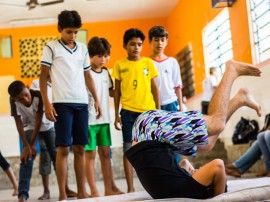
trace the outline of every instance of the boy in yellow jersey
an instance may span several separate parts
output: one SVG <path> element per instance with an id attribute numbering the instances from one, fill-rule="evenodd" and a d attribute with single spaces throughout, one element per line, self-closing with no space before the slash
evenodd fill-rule
<path id="1" fill-rule="evenodd" d="M 113 69 L 112 75 L 115 79 L 115 93 L 114 97 L 115 111 L 115 129 L 120 130 L 119 123 L 122 127 L 123 141 L 123 150 L 124 152 L 131 147 L 132 139 L 132 127 L 137 117 L 142 113 L 148 110 L 160 108 L 158 89 L 154 79 L 158 74 L 153 62 L 150 58 L 140 56 L 142 49 L 143 42 L 145 38 L 144 34 L 139 30 L 135 28 L 131 28 L 125 32 L 123 39 L 123 45 L 126 50 L 128 55 L 127 57 L 116 62 Z M 134 192 L 133 179 L 133 168 L 125 156 L 123 158 L 125 174 L 128 188 L 127 192 Z M 119 112 L 120 100 L 122 108 L 120 112 L 121 117 L 120 119 Z"/>

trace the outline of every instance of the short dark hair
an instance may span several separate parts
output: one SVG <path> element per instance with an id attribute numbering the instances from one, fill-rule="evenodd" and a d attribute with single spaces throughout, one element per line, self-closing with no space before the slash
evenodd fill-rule
<path id="1" fill-rule="evenodd" d="M 124 45 L 127 45 L 128 41 L 135 37 L 135 38 L 139 38 L 143 41 L 145 40 L 145 36 L 142 31 L 136 28 L 132 28 L 130 29 L 129 29 L 125 31 L 123 39 Z"/>
<path id="2" fill-rule="evenodd" d="M 8 92 L 11 97 L 14 97 L 18 95 L 22 92 L 22 90 L 26 88 L 25 84 L 22 82 L 18 80 L 17 80 L 13 82 L 9 85 L 8 90 Z"/>
<path id="3" fill-rule="evenodd" d="M 164 37 L 168 38 L 168 31 L 162 26 L 153 26 L 149 31 L 148 33 L 149 41 L 152 41 L 152 38 L 155 37 Z"/>
<path id="4" fill-rule="evenodd" d="M 215 67 L 210 67 L 209 70 L 210 75 L 212 75 L 214 72 L 215 71 L 218 69 Z"/>
<path id="5" fill-rule="evenodd" d="M 70 27 L 75 28 L 80 28 L 82 25 L 81 18 L 77 11 L 73 10 L 69 11 L 67 10 L 63 10 L 58 16 L 58 26 L 62 29 Z"/>
<path id="6" fill-rule="evenodd" d="M 90 57 L 92 57 L 96 55 L 103 55 L 107 54 L 110 55 L 110 50 L 111 46 L 108 41 L 104 38 L 101 38 L 96 36 L 91 38 L 88 44 L 88 50 Z"/>

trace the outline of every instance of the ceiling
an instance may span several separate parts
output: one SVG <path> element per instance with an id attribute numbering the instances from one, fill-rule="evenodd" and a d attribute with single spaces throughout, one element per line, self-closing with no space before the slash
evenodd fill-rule
<path id="1" fill-rule="evenodd" d="M 62 3 L 44 6 L 37 5 L 35 8 L 31 9 L 25 4 L 30 0 L 0 0 L 0 28 L 7 28 L 27 26 L 32 26 L 53 24 L 57 24 L 57 15 L 63 10 L 77 10 L 81 16 L 83 22 L 96 22 L 131 19 L 167 17 L 180 0 L 66 0 Z M 54 0 L 38 0 L 38 4 L 46 3 Z M 13 4 L 11 5 L 2 5 L 4 4 Z"/>

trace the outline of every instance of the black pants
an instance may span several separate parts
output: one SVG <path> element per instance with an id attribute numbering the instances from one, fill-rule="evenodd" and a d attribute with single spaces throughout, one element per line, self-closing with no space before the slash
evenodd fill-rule
<path id="1" fill-rule="evenodd" d="M 210 102 L 206 101 L 203 101 L 201 102 L 202 114 L 207 115 L 208 113 L 208 107 Z"/>
<path id="2" fill-rule="evenodd" d="M 0 151 L 0 165 L 5 172 L 10 166 L 10 165 L 2 155 Z"/>
<path id="3" fill-rule="evenodd" d="M 139 143 L 127 150 L 125 154 L 128 159 L 134 168 L 141 183 L 145 189 L 154 199 L 169 198 L 187 198 L 204 199 L 209 198 L 213 196 L 213 187 L 206 187 L 202 185 L 192 178 L 186 170 L 181 168 L 176 161 L 175 154 L 171 145 L 165 143 L 161 143 L 156 141 L 151 141 L 147 140 Z"/>

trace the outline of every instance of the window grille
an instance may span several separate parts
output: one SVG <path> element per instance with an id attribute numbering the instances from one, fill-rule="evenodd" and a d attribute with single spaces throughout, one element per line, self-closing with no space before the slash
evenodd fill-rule
<path id="1" fill-rule="evenodd" d="M 220 73 L 223 74 L 225 70 L 225 63 L 229 60 L 233 58 L 232 42 L 229 13 L 227 8 L 226 8 L 208 24 L 206 26 L 204 29 L 203 34 L 205 57 L 206 70 L 207 69 L 211 67 L 216 67 L 220 69 Z"/>
<path id="2" fill-rule="evenodd" d="M 269 58 L 270 58 L 270 1 L 268 0 L 250 0 L 250 9 L 253 32 L 254 44 L 255 49 L 256 63 L 259 63 Z"/>

